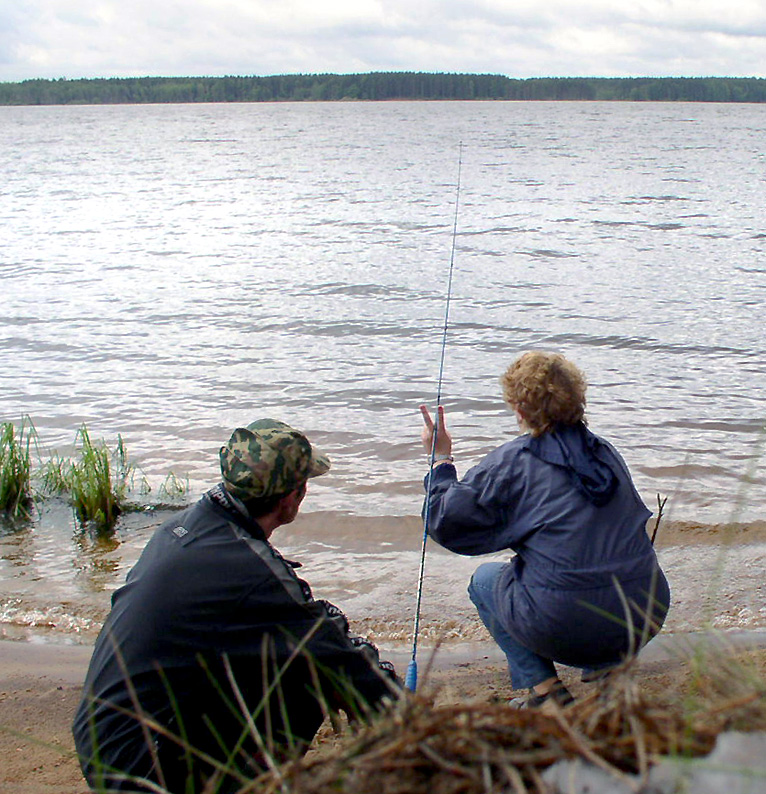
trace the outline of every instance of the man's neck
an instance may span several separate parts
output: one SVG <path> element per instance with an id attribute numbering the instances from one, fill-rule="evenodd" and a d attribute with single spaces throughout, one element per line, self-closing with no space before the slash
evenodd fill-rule
<path id="1" fill-rule="evenodd" d="M 250 515 L 244 503 L 239 499 L 228 491 L 223 484 L 220 484 L 209 491 L 208 495 L 215 501 L 226 507 L 239 513 L 250 521 L 256 523 L 267 540 L 276 528 L 281 525 L 278 517 L 278 510 L 275 510 L 265 515 L 255 518 Z"/>
<path id="2" fill-rule="evenodd" d="M 267 540 L 276 528 L 281 524 L 279 517 L 279 506 L 271 512 L 256 518 L 250 515 L 245 504 L 234 495 L 227 491 L 227 497 L 233 503 L 235 507 L 252 521 L 256 522 L 263 532 Z"/>
<path id="3" fill-rule="evenodd" d="M 272 513 L 265 516 L 261 516 L 256 519 L 251 519 L 256 521 L 263 531 L 266 539 L 269 539 L 276 528 L 281 525 L 274 517 Z"/>

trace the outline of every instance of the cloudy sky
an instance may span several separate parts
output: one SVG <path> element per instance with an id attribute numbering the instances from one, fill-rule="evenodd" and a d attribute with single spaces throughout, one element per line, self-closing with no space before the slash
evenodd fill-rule
<path id="1" fill-rule="evenodd" d="M 160 75 L 164 76 L 388 71 L 487 72 L 515 76 L 766 76 L 766 0 L 0 0 L 0 81 L 13 81 L 36 77 L 59 78 Z"/>

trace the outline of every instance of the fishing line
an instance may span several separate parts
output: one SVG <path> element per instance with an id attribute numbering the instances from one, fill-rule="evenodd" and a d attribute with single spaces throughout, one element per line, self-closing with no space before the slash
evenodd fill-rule
<path id="1" fill-rule="evenodd" d="M 424 529 L 422 542 L 413 635 L 412 656 L 406 672 L 405 687 L 414 693 L 417 686 L 417 651 L 426 554 L 430 514 L 430 500 L 431 484 L 439 427 L 439 408 L 441 404 L 441 397 L 452 288 L 460 195 L 463 145 L 460 141 L 459 151 L 455 207 L 447 289 L 436 400 L 436 410 L 430 455 L 430 468 L 427 476 L 425 505 L 423 519 Z"/>

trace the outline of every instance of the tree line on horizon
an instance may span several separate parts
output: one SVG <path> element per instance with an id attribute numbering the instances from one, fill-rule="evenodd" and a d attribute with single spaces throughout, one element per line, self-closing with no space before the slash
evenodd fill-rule
<path id="1" fill-rule="evenodd" d="M 379 72 L 359 74 L 304 74 L 264 76 L 98 78 L 92 79 L 37 79 L 0 83 L 0 105 L 121 104 L 309 101 L 460 100 L 553 101 L 664 101 L 766 103 L 766 78 L 699 77 L 575 78 L 510 78 L 502 75 L 400 72 Z"/>

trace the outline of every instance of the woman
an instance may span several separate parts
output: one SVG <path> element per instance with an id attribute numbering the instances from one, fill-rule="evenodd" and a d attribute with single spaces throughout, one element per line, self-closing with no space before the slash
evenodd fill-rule
<path id="1" fill-rule="evenodd" d="M 565 706 L 573 698 L 557 677 L 554 662 L 583 669 L 583 680 L 592 680 L 633 653 L 660 630 L 670 602 L 669 589 L 645 530 L 650 513 L 637 493 L 625 463 L 612 445 L 587 430 L 585 416 L 585 378 L 578 368 L 559 354 L 529 351 L 512 364 L 501 379 L 504 398 L 516 414 L 523 435 L 498 447 L 459 480 L 452 460 L 452 442 L 440 407 L 430 494 L 428 534 L 443 547 L 460 554 L 476 555 L 510 549 L 517 553 L 510 563 L 484 563 L 474 572 L 468 592 L 484 624 L 507 657 L 513 688 L 529 688 L 529 697 L 511 702 L 520 707 L 536 707 L 552 699 Z M 420 406 L 425 425 L 421 439 L 430 454 L 435 430 L 426 406 Z"/>

